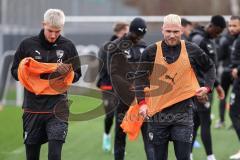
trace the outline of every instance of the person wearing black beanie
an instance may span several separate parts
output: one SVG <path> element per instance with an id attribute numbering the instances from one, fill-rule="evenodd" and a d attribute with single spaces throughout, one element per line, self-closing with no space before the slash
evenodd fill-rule
<path id="1" fill-rule="evenodd" d="M 137 17 L 138 18 L 135 18 L 131 21 L 129 29 L 129 32 L 127 36 L 133 43 L 137 43 L 138 42 L 143 38 L 147 31 L 147 26 L 145 20 L 141 18 Z"/>
<path id="2" fill-rule="evenodd" d="M 141 18 L 136 18 L 132 20 L 131 25 L 130 23 L 129 31 L 138 35 L 144 35 L 146 33 L 147 29 L 146 22 Z"/>
<path id="3" fill-rule="evenodd" d="M 142 40 L 147 31 L 147 26 L 145 21 L 141 18 L 137 17 L 132 20 L 129 27 L 129 31 L 126 35 L 121 38 L 117 39 L 116 40 L 106 44 L 105 48 L 107 51 L 109 56 L 108 59 L 108 66 L 109 66 L 108 70 L 110 74 L 113 89 L 114 93 L 117 97 L 118 101 L 117 107 L 115 113 L 116 120 L 115 126 L 114 149 L 114 160 L 124 160 L 125 154 L 126 139 L 126 135 L 120 125 L 121 125 L 123 118 L 131 105 L 134 102 L 135 98 L 134 86 L 136 77 L 136 73 L 138 68 L 139 62 L 142 56 L 143 51 L 146 47 L 146 43 Z M 146 153 L 147 160 L 153 160 L 152 148 L 148 142 L 147 130 L 147 126 L 145 122 L 141 128 L 144 146 Z"/>

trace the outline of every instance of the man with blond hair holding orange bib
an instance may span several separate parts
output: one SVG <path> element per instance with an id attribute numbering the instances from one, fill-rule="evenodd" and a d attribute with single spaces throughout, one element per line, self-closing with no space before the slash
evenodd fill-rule
<path id="1" fill-rule="evenodd" d="M 48 142 L 48 160 L 60 160 L 61 158 L 62 147 L 68 132 L 68 122 L 69 104 L 67 98 L 67 91 L 54 87 L 56 81 L 55 80 L 60 78 L 59 85 L 64 84 L 64 79 L 67 75 L 72 74 L 70 84 L 78 81 L 81 76 L 80 59 L 79 61 L 78 53 L 74 44 L 68 39 L 62 36 L 61 33 L 63 29 L 65 21 L 65 16 L 63 11 L 58 9 L 48 9 L 45 13 L 40 34 L 23 40 L 20 44 L 15 54 L 13 64 L 11 70 L 12 75 L 18 82 L 18 80 L 23 84 L 24 88 L 23 117 L 23 134 L 26 153 L 26 160 L 40 160 L 40 155 L 41 145 Z M 52 72 L 44 72 L 50 69 L 53 68 Z M 45 71 L 40 74 L 39 71 Z M 34 63 L 36 67 L 32 67 Z M 27 83 L 32 82 L 31 85 Z M 45 82 L 44 84 L 40 82 Z"/>
<path id="2" fill-rule="evenodd" d="M 171 14 L 164 17 L 162 32 L 164 39 L 147 47 L 143 53 L 139 70 L 139 75 L 136 84 L 136 88 L 139 106 L 141 105 L 139 112 L 140 114 L 148 119 L 148 135 L 149 141 L 154 147 L 154 160 L 167 160 L 168 156 L 168 145 L 169 141 L 173 141 L 176 158 L 178 160 L 189 160 L 193 133 L 193 109 L 194 105 L 193 97 L 197 97 L 198 101 L 203 102 L 207 101 L 207 94 L 211 91 L 216 77 L 215 72 L 215 67 L 213 61 L 197 46 L 189 42 L 181 40 L 182 31 L 180 15 Z M 204 72 L 204 75 L 199 74 L 199 71 Z"/>

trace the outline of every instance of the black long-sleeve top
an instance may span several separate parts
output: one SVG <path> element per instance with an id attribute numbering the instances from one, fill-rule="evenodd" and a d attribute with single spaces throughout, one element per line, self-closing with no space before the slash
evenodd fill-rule
<path id="1" fill-rule="evenodd" d="M 11 70 L 12 76 L 18 81 L 18 67 L 21 60 L 27 57 L 31 57 L 40 62 L 49 63 L 71 63 L 74 71 L 74 77 L 73 82 L 78 81 L 81 76 L 80 59 L 79 61 L 78 53 L 73 43 L 69 40 L 60 35 L 55 43 L 49 43 L 45 38 L 43 29 L 39 34 L 39 35 L 28 38 L 22 41 L 17 50 L 14 57 L 14 61 Z M 67 93 L 60 94 L 56 95 L 36 95 L 28 90 L 24 89 L 24 97 L 23 108 L 33 111 L 40 111 L 42 112 L 47 111 L 51 111 L 57 103 L 67 99 Z M 50 75 L 41 75 L 41 78 L 48 79 Z"/>

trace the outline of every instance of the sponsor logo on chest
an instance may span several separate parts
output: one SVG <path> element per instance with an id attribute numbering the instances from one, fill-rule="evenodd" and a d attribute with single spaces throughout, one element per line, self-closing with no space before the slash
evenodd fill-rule
<path id="1" fill-rule="evenodd" d="M 41 60 L 42 58 L 40 51 L 36 50 L 34 52 L 35 54 L 34 59 L 37 60 Z"/>

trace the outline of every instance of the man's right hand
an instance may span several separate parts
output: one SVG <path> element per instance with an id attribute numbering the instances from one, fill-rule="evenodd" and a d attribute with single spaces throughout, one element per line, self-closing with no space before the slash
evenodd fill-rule
<path id="1" fill-rule="evenodd" d="M 56 72 L 60 73 L 62 75 L 66 74 L 72 70 L 72 65 L 70 64 L 60 64 L 57 69 Z"/>
<path id="2" fill-rule="evenodd" d="M 139 114 L 145 118 L 147 118 L 147 112 L 148 108 L 147 104 L 142 104 L 139 110 Z"/>

